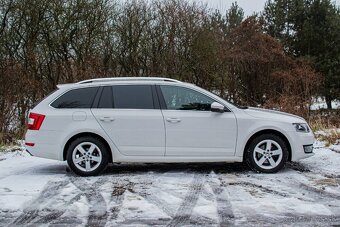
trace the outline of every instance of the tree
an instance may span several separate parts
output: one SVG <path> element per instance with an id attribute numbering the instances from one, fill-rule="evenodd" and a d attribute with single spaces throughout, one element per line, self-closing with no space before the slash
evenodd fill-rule
<path id="1" fill-rule="evenodd" d="M 254 16 L 246 19 L 237 27 L 231 31 L 225 44 L 225 62 L 228 66 L 228 77 L 227 90 L 231 100 L 242 105 L 247 105 L 264 106 L 286 111 L 308 117 L 309 113 L 308 108 L 310 104 L 313 92 L 317 88 L 319 77 L 306 61 L 294 58 L 286 54 L 281 43 L 264 32 L 261 19 Z"/>
<path id="2" fill-rule="evenodd" d="M 227 28 L 228 26 L 229 31 L 236 27 L 240 25 L 244 18 L 244 13 L 243 9 L 238 6 L 237 2 L 233 2 L 229 10 L 227 10 L 226 18 L 227 24 Z"/>
<path id="3" fill-rule="evenodd" d="M 320 92 L 326 99 L 328 108 L 331 108 L 331 101 L 335 99 L 340 99 L 340 17 L 340 10 L 329 0 L 268 0 L 263 13 L 263 17 L 265 21 L 265 29 L 267 33 L 281 41 L 285 47 L 285 50 L 294 57 L 302 57 L 313 63 L 314 68 L 322 75 L 323 83 Z"/>
<path id="4" fill-rule="evenodd" d="M 329 0 L 314 0 L 309 4 L 308 18 L 304 21 L 304 25 L 299 38 L 300 42 L 296 45 L 296 49 L 300 50 L 300 55 L 304 56 L 312 61 L 316 70 L 323 75 L 323 86 L 320 93 L 325 97 L 328 108 L 331 109 L 331 101 L 335 99 L 340 100 L 340 10 Z"/>

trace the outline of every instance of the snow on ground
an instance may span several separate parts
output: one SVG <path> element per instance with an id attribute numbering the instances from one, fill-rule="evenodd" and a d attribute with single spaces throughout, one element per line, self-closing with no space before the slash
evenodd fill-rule
<path id="1" fill-rule="evenodd" d="M 325 100 L 323 98 L 319 97 L 313 99 L 313 102 L 310 108 L 312 110 L 327 109 L 327 105 Z M 340 100 L 336 100 L 332 101 L 332 108 L 335 109 L 340 109 Z"/>
<path id="2" fill-rule="evenodd" d="M 66 163 L 32 157 L 23 152 L 6 153 L 0 156 L 0 226 L 44 225 L 101 226 L 148 226 L 152 225 L 165 226 L 227 226 L 231 225 L 242 226 L 246 225 L 269 226 L 276 224 L 289 226 L 294 225 L 340 225 L 340 154 L 328 148 L 323 147 L 322 143 L 316 143 L 315 156 L 298 162 L 289 164 L 284 170 L 276 174 L 260 174 L 252 172 L 241 164 L 226 164 L 222 163 L 206 164 L 116 164 L 109 167 L 102 176 L 83 178 L 66 171 Z"/>

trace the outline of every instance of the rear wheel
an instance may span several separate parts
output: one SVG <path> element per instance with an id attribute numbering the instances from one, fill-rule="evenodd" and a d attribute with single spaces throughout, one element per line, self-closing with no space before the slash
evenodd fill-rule
<path id="1" fill-rule="evenodd" d="M 249 147 L 246 152 L 246 156 L 245 156 L 247 164 L 254 170 L 259 172 L 270 173 L 275 173 L 283 168 L 288 159 L 288 149 L 286 144 L 284 140 L 280 137 L 276 135 L 270 134 L 264 134 L 257 137 L 251 142 Z"/>
<path id="2" fill-rule="evenodd" d="M 108 164 L 109 157 L 107 147 L 99 140 L 93 137 L 81 137 L 73 141 L 68 148 L 67 155 L 67 161 L 69 166 L 72 170 L 75 173 L 82 176 L 92 176 L 97 175 L 105 169 Z"/>

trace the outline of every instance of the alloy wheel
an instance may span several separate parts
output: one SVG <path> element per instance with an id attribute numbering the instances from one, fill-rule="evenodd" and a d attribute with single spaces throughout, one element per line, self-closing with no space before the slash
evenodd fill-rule
<path id="1" fill-rule="evenodd" d="M 253 157 L 256 164 L 257 165 L 262 168 L 268 170 L 272 169 L 278 166 L 280 163 L 283 157 L 283 152 L 281 147 L 277 142 L 273 140 L 267 139 L 268 140 L 263 140 L 256 145 L 253 153 Z"/>
<path id="2" fill-rule="evenodd" d="M 100 164 L 102 160 L 102 152 L 97 145 L 91 142 L 82 142 L 75 147 L 72 153 L 72 160 L 74 164 L 79 170 L 87 172 L 93 171 L 97 169 Z"/>

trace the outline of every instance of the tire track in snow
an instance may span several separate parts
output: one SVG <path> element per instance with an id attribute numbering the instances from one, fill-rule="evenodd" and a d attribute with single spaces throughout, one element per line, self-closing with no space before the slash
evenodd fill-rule
<path id="1" fill-rule="evenodd" d="M 327 216 L 328 215 L 305 215 L 289 213 L 281 213 L 279 217 L 274 217 L 258 215 L 248 215 L 246 220 L 239 220 L 237 226 L 311 226 L 309 227 L 316 226 L 340 226 L 340 216 L 331 215 Z"/>
<path id="2" fill-rule="evenodd" d="M 64 209 L 62 213 L 61 213 L 58 211 L 53 211 L 50 213 L 44 216 L 38 220 L 33 223 L 36 224 L 44 224 L 48 223 L 52 225 L 66 225 L 64 224 L 70 222 L 74 224 L 76 224 L 74 223 L 81 224 L 79 220 L 77 221 L 73 220 L 77 217 L 62 217 L 63 214 L 65 214 L 67 209 Z M 86 196 L 82 193 L 78 193 L 80 194 L 77 194 L 65 204 L 62 206 L 67 207 L 80 200 L 82 196 Z"/>
<path id="3" fill-rule="evenodd" d="M 176 209 L 173 209 L 165 200 L 160 197 L 159 198 L 159 193 L 148 192 L 149 188 L 144 188 L 140 190 L 137 189 L 135 190 L 138 195 L 142 197 L 148 202 L 154 205 L 161 210 L 170 217 L 174 217 L 176 213 Z M 149 176 L 151 177 L 146 177 L 141 181 L 139 181 L 139 184 L 151 186 L 153 185 L 153 186 L 152 190 L 156 188 L 156 191 L 163 191 L 163 189 L 156 186 L 155 185 L 154 187 L 153 182 L 157 182 L 156 178 L 157 179 L 161 178 L 163 175 L 155 177 L 151 175 Z M 167 172 L 165 171 L 164 170 L 163 174 Z M 167 193 L 169 193 L 168 190 Z"/>
<path id="4" fill-rule="evenodd" d="M 107 206 L 105 199 L 103 197 L 99 191 L 99 187 L 108 181 L 108 177 L 103 177 L 93 183 L 92 182 L 88 182 L 86 178 L 69 176 L 69 179 L 72 184 L 77 187 L 86 198 L 89 204 L 89 213 L 88 220 L 86 226 L 105 226 L 108 217 Z"/>
<path id="5" fill-rule="evenodd" d="M 45 201 L 51 202 L 52 199 L 60 194 L 64 187 L 68 184 L 69 184 L 69 181 L 55 181 L 53 182 L 48 182 L 47 185 L 42 191 L 36 199 L 30 203 L 28 208 L 24 209 L 24 212 L 20 216 L 16 218 L 12 224 L 13 225 L 26 225 L 34 222 L 34 220 L 40 216 L 39 214 L 43 211 L 45 210 L 40 207 L 47 202 Z M 62 212 L 56 211 L 58 212 L 54 214 L 56 216 L 54 217 L 61 216 L 64 212 L 60 213 Z"/>
<path id="6" fill-rule="evenodd" d="M 320 179 L 323 177 L 327 179 L 335 179 L 335 181 L 338 185 L 340 180 L 338 175 L 333 175 L 325 174 L 321 172 L 303 171 L 296 170 L 296 171 L 301 172 L 301 175 L 307 179 L 308 180 L 308 184 L 306 183 L 302 183 L 299 179 L 295 177 L 294 181 L 296 182 L 291 186 L 300 190 L 302 189 L 304 194 L 309 194 L 313 197 L 311 198 L 316 198 L 321 201 L 326 202 L 326 206 L 327 205 L 329 204 L 325 201 L 330 201 L 339 200 L 340 202 L 340 194 L 335 194 L 316 187 L 312 187 L 313 183 L 317 178 L 313 178 L 308 174 L 307 173 L 313 174 L 314 176 L 318 176 L 322 177 Z"/>
<path id="7" fill-rule="evenodd" d="M 135 187 L 133 193 L 135 193 L 142 197 L 146 201 L 164 212 L 168 217 L 158 218 L 154 219 L 140 220 L 125 220 L 122 224 L 132 224 L 139 225 L 143 224 L 152 225 L 159 225 L 164 226 L 176 216 L 177 209 L 172 206 L 172 204 L 165 200 L 164 200 L 162 192 L 164 192 L 183 200 L 187 195 L 182 195 L 170 190 L 164 191 L 161 184 L 159 185 L 155 185 L 155 182 L 159 182 L 157 179 L 161 178 L 162 180 L 163 175 L 156 177 L 156 180 L 154 175 L 150 175 L 150 177 L 144 177 L 144 179 L 138 181 L 138 183 L 135 183 L 136 186 L 143 185 L 143 188 Z M 190 225 L 201 226 L 210 226 L 217 223 L 215 221 L 209 218 L 195 215 L 196 214 L 191 214 L 189 219 Z M 207 191 L 203 188 L 200 196 L 210 201 L 214 201 L 214 197 L 212 193 Z M 187 184 L 186 188 L 189 188 L 189 186 Z"/>
<path id="8" fill-rule="evenodd" d="M 43 224 L 50 223 L 52 221 L 57 219 L 62 216 L 65 212 L 65 210 L 63 211 L 51 211 L 33 223 L 32 225 L 35 226 L 35 224 Z"/>
<path id="9" fill-rule="evenodd" d="M 240 182 L 228 183 L 230 185 L 238 185 L 243 186 L 241 185 L 257 188 L 263 192 L 266 193 L 288 198 L 292 198 L 293 197 L 302 201 L 310 202 L 316 198 L 321 201 L 325 201 L 325 199 L 332 200 L 336 199 L 338 200 L 340 199 L 340 195 L 334 194 L 314 187 L 310 184 L 302 183 L 296 176 L 292 178 L 288 179 L 284 179 L 284 181 L 279 183 L 285 186 L 280 189 L 284 191 L 277 191 L 278 185 L 269 184 L 262 178 L 255 175 L 251 176 L 257 180 L 262 181 L 267 184 L 261 185 L 247 181 L 240 180 Z M 307 178 L 309 182 L 313 180 L 309 176 L 299 172 L 299 177 L 303 176 L 303 177 Z M 296 195 L 291 192 L 300 192 L 301 195 Z M 305 194 L 311 195 L 310 197 L 306 197 Z M 323 176 L 322 173 L 318 175 Z M 287 189 L 287 182 L 289 186 Z"/>
<path id="10" fill-rule="evenodd" d="M 118 187 L 118 191 L 122 191 L 118 194 L 122 194 L 126 192 L 126 190 L 130 191 L 130 192 L 139 196 L 149 203 L 154 205 L 165 213 L 171 217 L 176 213 L 175 209 L 170 208 L 166 202 L 158 197 L 156 193 L 149 193 L 150 185 L 152 185 L 155 180 L 155 176 L 151 174 L 149 178 L 148 175 L 144 175 L 136 182 L 130 182 L 120 187 L 118 182 L 118 186 L 115 183 L 114 187 Z M 165 226 L 169 222 L 170 218 L 142 219 L 135 219 L 131 219 L 125 220 L 118 225 L 128 225 L 137 226 L 141 225 L 152 226 L 156 225 L 159 226 Z M 112 213 L 117 213 L 117 216 L 120 210 L 120 206 L 118 206 L 118 210 Z M 125 199 L 121 195 L 118 200 Z M 113 192 L 115 195 L 116 188 Z M 128 185 L 133 185 L 131 186 Z"/>
<path id="11" fill-rule="evenodd" d="M 169 222 L 172 218 L 176 218 L 177 212 L 178 209 L 175 208 L 165 200 L 162 198 L 162 194 L 156 192 L 159 191 L 163 191 L 162 187 L 155 185 L 151 188 L 157 191 L 152 190 L 150 194 L 149 190 L 150 188 L 145 188 L 146 185 L 153 185 L 156 180 L 151 175 L 150 178 L 147 177 L 142 180 L 139 180 L 135 185 L 140 184 L 144 186 L 142 189 L 135 187 L 133 193 L 135 193 L 142 197 L 149 203 L 153 205 L 164 212 L 168 217 L 145 219 L 135 219 L 126 220 L 120 224 L 129 225 L 143 225 L 154 226 L 152 225 L 163 226 L 170 225 Z M 209 218 L 195 215 L 191 213 L 183 223 L 188 223 L 189 225 L 200 226 L 207 226 L 216 225 L 215 221 Z M 165 191 L 165 192 L 182 199 L 184 201 L 188 197 L 188 193 L 182 196 L 177 193 L 171 191 Z M 199 196 L 206 198 L 213 198 L 212 194 L 204 190 L 203 186 L 202 190 Z M 186 186 L 186 189 L 190 188 L 192 184 Z M 205 192 L 212 195 L 205 196 Z M 196 203 L 191 207 L 194 208 Z M 163 178 L 158 176 L 157 178 Z M 152 181 L 149 179 L 153 179 Z"/>
<path id="12" fill-rule="evenodd" d="M 139 194 L 143 197 L 150 203 L 154 205 L 158 208 L 160 209 L 166 214 L 171 217 L 174 217 L 176 213 L 176 210 L 171 208 L 163 199 L 158 198 L 158 196 L 153 194 L 143 195 Z"/>
<path id="13" fill-rule="evenodd" d="M 134 183 L 127 181 L 126 180 L 117 178 L 119 179 L 114 179 L 112 180 L 113 184 L 113 190 L 111 193 L 111 202 L 114 202 L 115 205 L 111 208 L 110 209 L 110 213 L 108 217 L 109 220 L 116 220 L 123 204 L 124 198 L 124 193 L 127 191 L 132 191 L 134 186 Z"/>
<path id="14" fill-rule="evenodd" d="M 276 190 L 268 188 L 269 187 L 264 187 L 264 186 L 249 182 L 241 181 L 240 182 L 226 183 L 228 185 L 236 185 L 248 187 L 256 188 L 265 193 L 270 194 L 277 195 L 283 197 L 289 197 L 290 195 L 286 193 L 280 192 Z"/>
<path id="15" fill-rule="evenodd" d="M 208 182 L 212 190 L 215 195 L 217 206 L 217 212 L 220 226 L 230 226 L 234 225 L 234 221 L 235 217 L 231 205 L 229 196 L 226 190 L 223 186 L 220 180 L 219 180 L 214 172 L 212 172 L 211 176 Z"/>
<path id="16" fill-rule="evenodd" d="M 182 203 L 178 209 L 175 215 L 171 221 L 167 226 L 170 227 L 177 226 L 181 226 L 185 224 L 189 221 L 194 208 L 202 191 L 203 186 L 204 182 L 204 176 L 203 178 L 201 174 L 195 174 L 191 184 L 188 186 L 189 190 L 185 198 L 184 198 Z"/>
<path id="17" fill-rule="evenodd" d="M 338 194 L 334 194 L 311 186 L 303 183 L 301 183 L 298 187 L 304 190 L 314 194 L 314 196 L 318 197 L 321 201 L 325 199 L 325 197 L 329 199 L 330 200 L 339 200 L 340 202 L 340 195 Z"/>
<path id="18" fill-rule="evenodd" d="M 229 185 L 241 186 L 243 190 L 248 189 L 251 187 L 255 188 L 265 193 L 265 196 L 271 196 L 271 195 L 282 197 L 298 199 L 303 202 L 297 202 L 297 205 L 310 204 L 316 204 L 324 207 L 335 214 L 339 213 L 339 209 L 340 195 L 318 188 L 313 186 L 313 179 L 308 176 L 311 173 L 303 173 L 309 171 L 302 171 L 296 170 L 299 175 L 291 174 L 279 180 L 281 181 L 276 181 L 272 178 L 264 178 L 264 175 L 252 174 L 252 178 L 240 179 L 236 182 L 225 183 Z M 312 219 L 310 222 L 316 223 L 320 220 L 331 220 L 339 218 L 335 216 L 333 217 L 326 215 L 314 215 L 311 217 L 304 215 L 305 218 L 300 218 L 300 216 L 294 213 L 288 213 L 289 211 L 281 213 L 281 218 L 276 218 L 270 219 L 266 216 L 262 216 L 261 213 L 253 215 L 254 214 L 248 214 L 247 220 L 249 223 L 260 225 L 264 223 L 274 225 L 279 223 L 286 224 L 295 224 L 295 222 L 308 223 L 308 219 Z M 302 181 L 301 178 L 307 178 L 307 182 Z M 318 173 L 314 173 L 322 177 L 323 175 Z M 260 182 L 264 183 L 263 185 L 257 184 Z M 256 198 L 257 196 L 252 194 L 252 197 Z M 251 181 L 259 181 L 256 183 Z"/>

